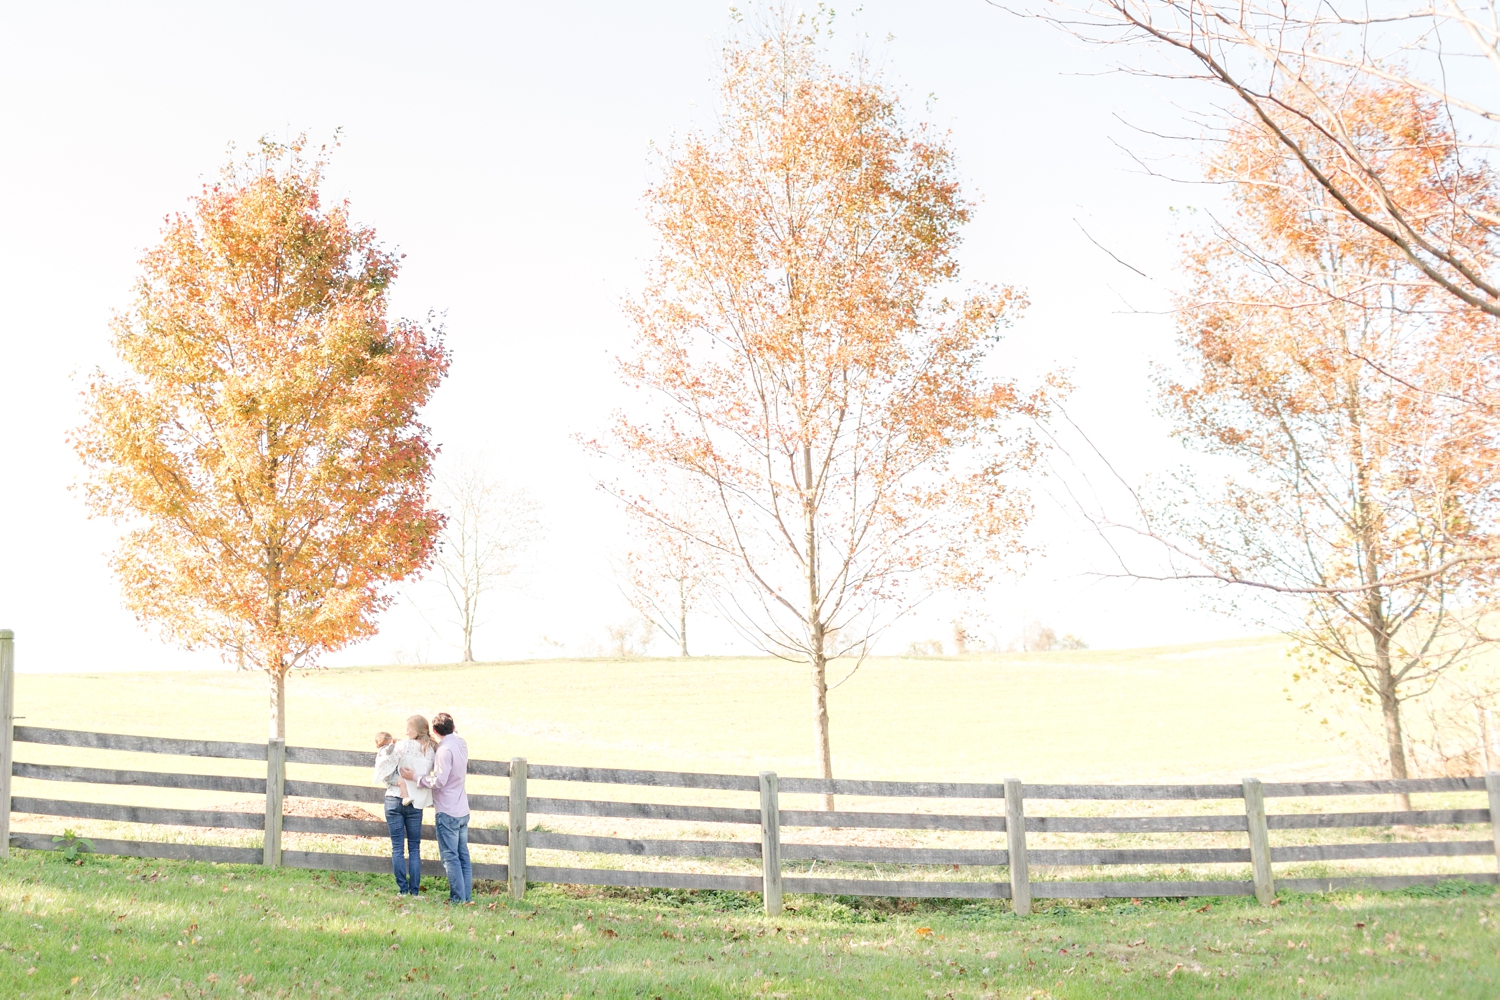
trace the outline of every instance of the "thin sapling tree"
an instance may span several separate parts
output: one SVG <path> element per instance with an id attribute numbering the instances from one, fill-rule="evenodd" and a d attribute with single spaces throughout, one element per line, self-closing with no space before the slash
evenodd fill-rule
<path id="1" fill-rule="evenodd" d="M 1041 416 L 1046 400 L 992 374 L 991 355 L 1001 331 L 1023 307 L 1024 296 L 1010 287 L 959 289 L 957 251 L 971 208 L 961 191 L 945 136 L 908 121 L 900 101 L 863 61 L 842 73 L 827 65 L 816 28 L 790 15 L 726 47 L 717 127 L 689 136 L 665 156 L 660 182 L 647 195 L 659 250 L 649 282 L 630 310 L 638 336 L 620 371 L 648 402 L 616 423 L 613 450 L 633 460 L 648 483 L 679 475 L 697 482 L 708 501 L 687 520 L 640 489 L 618 491 L 638 514 L 690 537 L 716 554 L 726 579 L 719 607 L 743 636 L 770 654 L 808 664 L 816 771 L 833 778 L 828 702 L 830 660 L 864 657 L 883 630 L 936 589 L 981 587 L 992 567 L 1015 554 L 1030 508 L 1026 494 L 1009 479 L 1033 457 L 1028 420 Z"/>

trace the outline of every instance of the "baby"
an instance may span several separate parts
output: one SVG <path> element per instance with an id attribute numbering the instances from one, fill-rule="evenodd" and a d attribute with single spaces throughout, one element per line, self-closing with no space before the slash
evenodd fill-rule
<path id="1" fill-rule="evenodd" d="M 394 755 L 396 751 L 396 741 L 390 733 L 382 731 L 375 734 L 375 745 L 377 749 L 375 762 L 377 774 L 387 769 L 381 765 Z M 404 778 L 399 784 L 404 805 L 409 803 L 409 798 L 406 793 Z M 399 763 L 394 768 L 395 772 L 399 775 Z"/>
<path id="2" fill-rule="evenodd" d="M 403 807 L 416 804 L 417 808 L 428 808 L 431 804 L 431 791 L 413 783 L 409 784 L 400 774 L 401 768 L 410 767 L 418 777 L 429 772 L 432 764 L 430 753 L 420 738 L 425 732 L 417 734 L 409 732 L 406 740 L 396 741 L 390 733 L 382 731 L 375 734 L 376 751 L 375 770 L 377 782 L 398 788 Z"/>

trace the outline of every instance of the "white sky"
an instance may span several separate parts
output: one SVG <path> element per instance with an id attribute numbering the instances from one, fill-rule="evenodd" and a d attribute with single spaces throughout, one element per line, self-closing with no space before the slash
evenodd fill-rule
<path id="1" fill-rule="evenodd" d="M 64 435 L 77 420 L 80 375 L 109 360 L 108 317 L 128 305 L 135 262 L 162 222 L 226 161 L 226 144 L 344 130 L 328 190 L 407 255 L 394 300 L 401 315 L 445 311 L 455 365 L 427 416 L 447 456 L 480 455 L 541 500 L 550 531 L 523 589 L 500 596 L 475 646 L 481 658 L 555 654 L 542 635 L 584 653 L 627 614 L 607 569 L 620 521 L 593 481 L 573 434 L 594 434 L 623 395 L 610 361 L 629 341 L 619 302 L 634 292 L 651 247 L 639 196 L 653 176 L 649 151 L 710 114 L 716 51 L 729 25 L 727 7 L 714 3 L 441 4 L 274 4 L 9 4 L 0 13 L 0 233 L 0 531 L 0 626 L 16 629 L 22 670 L 128 669 L 216 665 L 216 657 L 166 648 L 123 611 L 105 563 L 113 528 L 90 520 L 69 488 L 80 472 Z M 1001 368 L 1027 374 L 1067 364 L 1079 385 L 1071 409 L 1133 479 L 1182 455 L 1152 415 L 1148 363 L 1171 358 L 1172 326 L 1166 316 L 1125 316 L 1126 306 L 1162 310 L 1173 267 L 1174 222 L 1168 209 L 1209 195 L 1145 176 L 1117 144 L 1142 145 L 1129 123 L 1180 133 L 1180 110 L 1141 80 L 1106 74 L 1104 56 L 977 0 L 930 0 L 924 3 L 867 2 L 858 17 L 839 19 L 839 45 L 860 33 L 918 112 L 931 92 L 934 120 L 950 128 L 969 190 L 983 199 L 963 252 L 967 280 L 1025 285 L 1034 305 L 1002 351 Z M 1043 500 L 1038 536 L 1049 548 L 1025 579 L 996 587 L 985 603 L 996 634 L 1008 638 L 1028 613 L 1108 647 L 1239 635 L 1239 625 L 1201 612 L 1190 593 L 1164 586 L 1123 587 L 1082 578 L 1099 553 Z M 403 602 L 375 639 L 330 658 L 332 663 L 454 659 L 453 649 Z M 916 637 L 947 637 L 938 606 L 889 641 L 893 651 Z M 1077 223 L 1160 283 L 1139 279 L 1087 241 Z M 728 639 L 703 622 L 701 651 L 730 650 Z"/>

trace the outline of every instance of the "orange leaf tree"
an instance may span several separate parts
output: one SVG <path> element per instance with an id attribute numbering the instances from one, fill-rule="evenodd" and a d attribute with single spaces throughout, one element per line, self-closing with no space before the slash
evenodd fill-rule
<path id="1" fill-rule="evenodd" d="M 1485 375 L 1472 349 L 1492 319 L 1449 300 L 1400 250 L 1355 220 L 1303 168 L 1271 129 L 1256 121 L 1231 130 L 1209 166 L 1209 178 L 1229 185 L 1232 216 L 1189 241 L 1185 262 L 1193 283 L 1178 313 L 1186 375 L 1163 382 L 1165 409 L 1186 442 L 1229 461 L 1234 470 L 1220 492 L 1205 494 L 1194 486 L 1180 500 L 1191 513 L 1175 518 L 1178 539 L 1211 579 L 1253 582 L 1286 595 L 1277 604 L 1294 615 L 1286 626 L 1334 687 L 1378 708 L 1391 777 L 1408 777 L 1401 705 L 1426 692 L 1473 648 L 1496 524 L 1500 469 L 1485 416 L 1463 400 Z M 1409 88 L 1346 86 L 1338 112 L 1358 126 L 1360 143 L 1379 152 L 1381 173 L 1406 204 L 1443 214 L 1453 187 L 1494 190 L 1481 168 L 1466 165 L 1441 106 Z M 1322 143 L 1315 128 L 1287 113 L 1278 125 L 1311 147 Z"/>
<path id="2" fill-rule="evenodd" d="M 203 189 L 190 212 L 168 219 L 160 245 L 144 254 L 133 308 L 114 322 L 114 346 L 125 370 L 119 375 L 96 374 L 86 392 L 86 420 L 73 439 L 90 473 L 85 490 L 91 507 L 125 526 L 114 562 L 127 606 L 174 641 L 193 647 L 239 648 L 271 677 L 270 735 L 285 737 L 285 679 L 290 668 L 313 665 L 318 655 L 374 633 L 377 613 L 391 601 L 383 585 L 416 574 L 428 561 L 443 520 L 427 503 L 433 447 L 418 414 L 445 374 L 449 362 L 438 332 L 385 315 L 399 257 L 377 245 L 374 230 L 351 222 L 346 203 L 323 207 L 318 194 L 324 163 L 304 160 L 301 142 L 286 146 L 263 141 L 257 154 L 225 169 L 219 182 Z"/>
<path id="3" fill-rule="evenodd" d="M 810 665 L 817 773 L 832 778 L 826 663 L 839 656 L 863 657 L 880 631 L 938 587 L 978 587 L 992 563 L 1013 553 L 1030 504 L 1006 475 L 1027 462 L 1033 446 L 1016 415 L 1037 415 L 1043 401 L 991 376 L 985 367 L 1000 330 L 1025 303 L 1013 288 L 954 292 L 960 227 L 970 218 L 944 137 L 906 123 L 899 102 L 863 64 L 847 75 L 828 68 L 815 31 L 793 17 L 755 37 L 726 46 L 718 128 L 689 137 L 664 159 L 664 177 L 647 195 L 660 250 L 644 294 L 631 306 L 638 338 L 622 374 L 655 402 L 652 415 L 621 416 L 614 437 L 650 483 L 687 474 L 710 500 L 690 521 L 648 498 L 661 490 L 619 491 L 638 513 L 710 548 L 736 578 L 719 603 L 742 633 L 771 654 Z"/>

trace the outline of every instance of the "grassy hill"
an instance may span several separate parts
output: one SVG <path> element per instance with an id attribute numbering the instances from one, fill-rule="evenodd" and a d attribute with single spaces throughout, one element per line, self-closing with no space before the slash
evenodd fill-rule
<path id="1" fill-rule="evenodd" d="M 1282 640 L 1270 637 L 1155 649 L 872 659 L 830 696 L 836 774 L 848 777 L 986 779 L 1008 774 L 1037 781 L 1278 778 L 1361 773 L 1283 694 L 1289 675 Z M 612 766 L 746 772 L 767 768 L 786 774 L 812 774 L 810 685 L 804 667 L 770 659 L 702 657 L 690 659 L 548 660 L 479 664 L 343 668 L 298 674 L 289 683 L 288 743 L 364 749 L 377 729 L 396 731 L 410 713 L 453 712 L 476 757 Z M 258 742 L 266 733 L 267 691 L 262 674 L 196 672 L 128 674 L 23 674 L 18 680 L 16 712 L 28 725 Z"/>

